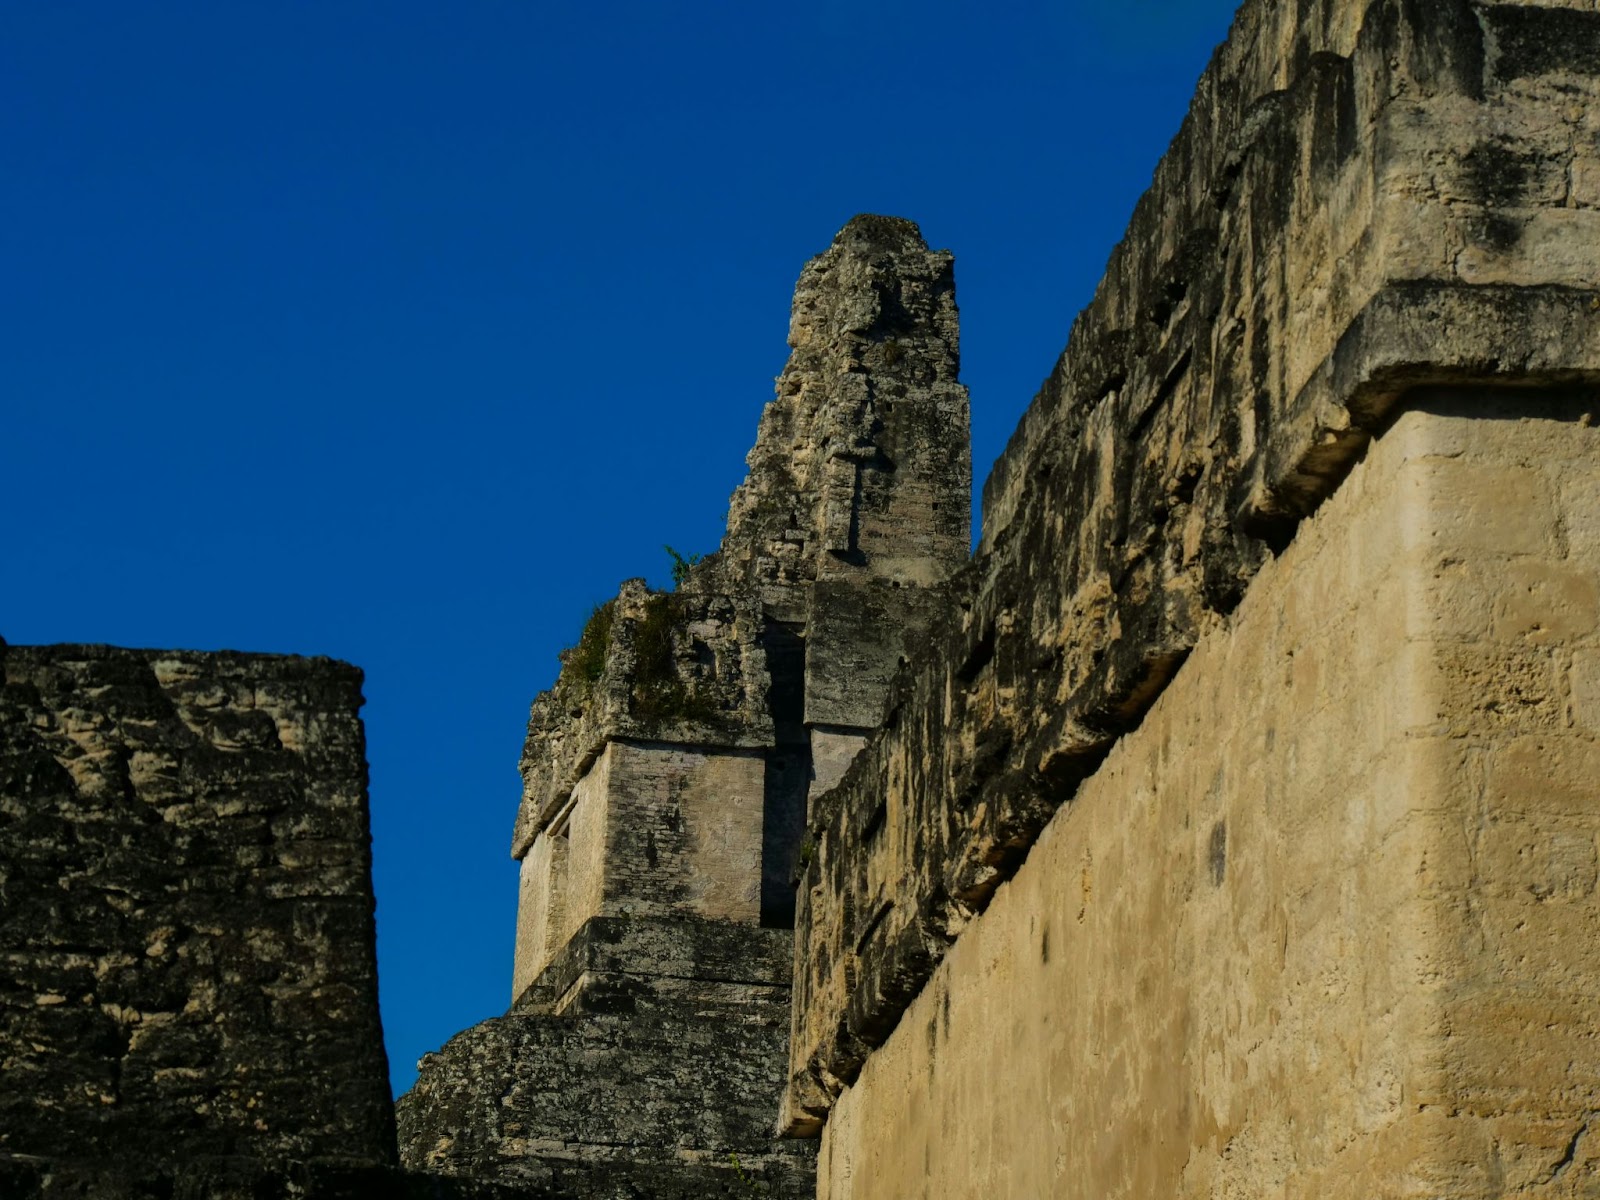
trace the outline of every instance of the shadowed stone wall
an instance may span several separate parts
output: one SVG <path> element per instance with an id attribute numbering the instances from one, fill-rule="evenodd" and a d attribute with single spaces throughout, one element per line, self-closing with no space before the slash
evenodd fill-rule
<path id="1" fill-rule="evenodd" d="M 295 1163 L 375 1168 L 395 1162 L 393 1122 L 378 1014 L 360 672 L 327 659 L 123 650 L 93 646 L 6 647 L 0 642 L 0 957 L 0 1156 L 11 1170 L 129 1185 L 142 1178 L 210 1195 Z"/>

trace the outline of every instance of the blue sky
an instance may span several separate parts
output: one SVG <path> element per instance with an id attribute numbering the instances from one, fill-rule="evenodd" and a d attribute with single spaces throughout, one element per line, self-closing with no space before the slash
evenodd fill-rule
<path id="1" fill-rule="evenodd" d="M 812 0 L 807 5 L 250 0 L 134 4 L 24 1 L 0 10 L 0 437 L 8 548 L 0 558 L 0 635 L 17 644 L 66 641 L 331 654 L 365 667 L 383 1008 L 395 1085 L 409 1087 L 417 1056 L 508 1003 L 516 872 L 507 855 L 526 711 L 592 607 L 630 575 L 668 582 L 666 542 L 689 554 L 714 548 L 773 376 L 783 367 L 789 296 L 800 268 L 857 211 L 909 216 L 955 257 L 979 482 L 1064 343 L 1232 15 L 1232 0 L 1061 0 L 980 6 L 948 0 Z"/>

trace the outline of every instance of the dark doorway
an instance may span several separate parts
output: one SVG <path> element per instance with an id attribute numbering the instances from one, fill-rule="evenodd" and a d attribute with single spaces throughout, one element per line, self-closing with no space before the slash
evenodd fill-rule
<path id="1" fill-rule="evenodd" d="M 767 927 L 793 927 L 795 916 L 794 872 L 799 848 L 805 832 L 806 802 L 810 776 L 810 741 L 804 725 L 805 641 L 799 625 L 768 620 L 761 637 L 771 681 L 768 704 L 775 734 L 775 745 L 767 759 L 765 773 L 760 924 Z"/>

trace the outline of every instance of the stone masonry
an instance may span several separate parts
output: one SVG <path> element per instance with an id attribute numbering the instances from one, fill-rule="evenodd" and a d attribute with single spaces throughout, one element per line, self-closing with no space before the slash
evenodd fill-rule
<path id="1" fill-rule="evenodd" d="M 1414 398 L 1343 484 L 1253 581 L 1228 621 L 1208 630 L 1158 701 L 1043 831 L 1022 867 L 969 925 L 829 1114 L 819 1164 L 819 1195 L 829 1200 L 899 1200 L 934 1195 L 1126 1198 L 1593 1197 L 1600 1182 L 1599 940 L 1600 714 L 1594 683 L 1600 652 L 1600 431 L 1591 423 L 1595 399 L 1465 390 Z"/>
<path id="2" fill-rule="evenodd" d="M 812 1195 L 812 1147 L 773 1136 L 788 1033 L 794 885 L 810 797 L 829 788 L 880 721 L 888 684 L 932 611 L 931 594 L 966 560 L 971 478 L 966 391 L 958 381 L 959 351 L 951 256 L 929 251 L 910 221 L 862 215 L 802 272 L 790 329 L 791 358 L 764 413 L 720 550 L 686 571 L 674 592 L 653 592 L 636 579 L 594 613 L 553 688 L 534 702 L 522 765 L 525 787 L 512 844 L 522 872 L 512 1011 L 464 1033 L 423 1061 L 418 1084 L 399 1107 L 403 1160 L 415 1169 L 548 1187 L 582 1197 L 701 1197 L 761 1188 L 776 1196 Z"/>
<path id="3" fill-rule="evenodd" d="M 1582 926 L 1594 848 L 1585 674 L 1597 569 L 1576 540 L 1593 521 L 1593 412 L 1600 373 L 1600 197 L 1592 187 L 1600 120 L 1600 16 L 1591 5 L 1253 0 L 1243 5 L 1096 296 L 986 485 L 983 540 L 920 660 L 897 680 L 883 729 L 812 812 L 812 856 L 800 887 L 787 1130 L 824 1136 L 822 1193 L 832 1199 L 940 1195 L 1593 1195 L 1596 1029 L 1584 1003 L 1596 953 Z M 1301 524 L 1370 452 L 1365 495 L 1387 498 L 1330 510 L 1325 552 L 1297 549 Z M 1290 552 L 1311 585 L 1259 573 Z M 1281 656 L 1270 671 L 1249 658 L 1265 644 Z"/>
<path id="4" fill-rule="evenodd" d="M 384 1167 L 395 1162 L 393 1121 L 379 1024 L 359 671 L 326 659 L 119 650 L 92 646 L 6 647 L 0 642 L 0 1019 L 0 1193 L 107 1196 L 248 1194 L 291 1166 Z"/>
<path id="5" fill-rule="evenodd" d="M 951 260 L 903 219 L 857 216 L 800 275 L 784 368 L 718 548 L 663 593 L 633 579 L 594 614 L 530 716 L 512 850 L 522 872 L 510 1008 L 424 1058 L 417 1087 L 390 1110 L 377 1017 L 358 672 L 325 659 L 0 645 L 0 1195 L 28 1200 L 332 1200 L 372 1195 L 459 1200 L 997 1197 L 1564 1200 L 1600 1194 L 1600 397 L 1600 10 L 1593 0 L 1245 0 L 1091 303 L 986 484 L 982 544 L 967 556 L 971 475 Z"/>

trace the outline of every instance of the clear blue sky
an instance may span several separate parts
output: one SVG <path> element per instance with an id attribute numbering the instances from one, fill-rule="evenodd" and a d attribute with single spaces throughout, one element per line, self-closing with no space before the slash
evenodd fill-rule
<path id="1" fill-rule="evenodd" d="M 857 211 L 915 218 L 932 245 L 954 251 L 979 481 L 1060 350 L 1232 14 L 1233 0 L 1062 0 L 982 6 L 945 0 L 549 4 L 508 0 L 16 1 L 0 12 L 0 493 L 8 530 L 0 565 L 0 634 L 15 643 L 66 641 L 331 654 L 365 667 L 383 1009 L 396 1088 L 410 1086 L 417 1056 L 507 1005 L 516 884 L 507 852 L 526 711 L 592 607 L 629 575 L 667 582 L 666 542 L 687 553 L 713 549 L 784 347 L 790 293 L 799 269 Z"/>

